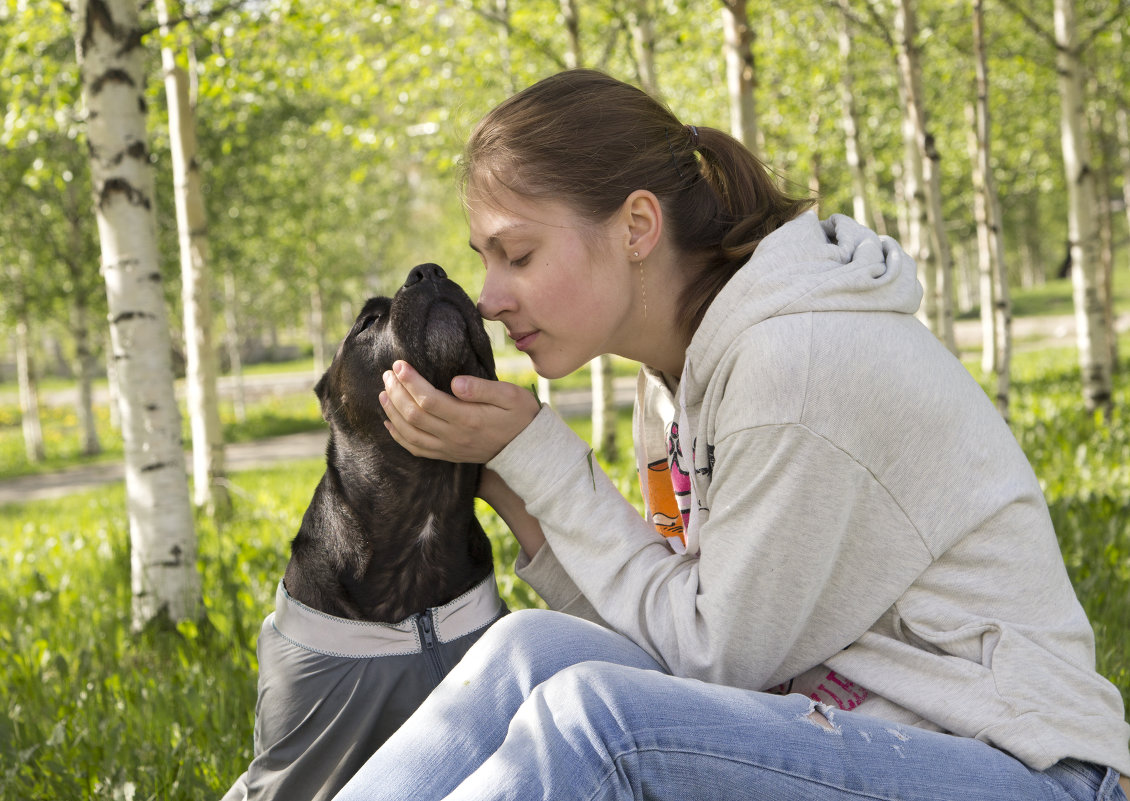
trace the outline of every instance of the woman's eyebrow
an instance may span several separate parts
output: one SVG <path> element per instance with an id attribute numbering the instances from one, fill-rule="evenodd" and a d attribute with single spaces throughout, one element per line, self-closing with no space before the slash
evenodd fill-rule
<path id="1" fill-rule="evenodd" d="M 486 238 L 484 245 L 480 248 L 472 240 L 468 240 L 469 247 L 476 252 L 481 253 L 485 250 L 494 251 L 501 249 L 501 239 L 505 236 L 517 230 L 528 226 L 530 223 L 520 222 L 516 222 L 504 226 Z"/>

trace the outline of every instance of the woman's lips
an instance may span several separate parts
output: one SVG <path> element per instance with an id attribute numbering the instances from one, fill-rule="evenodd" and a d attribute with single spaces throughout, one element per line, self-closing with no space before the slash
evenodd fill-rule
<path id="1" fill-rule="evenodd" d="M 515 335 L 511 335 L 514 340 L 516 348 L 521 352 L 527 351 L 532 344 L 538 333 L 536 330 L 534 331 L 520 333 Z"/>

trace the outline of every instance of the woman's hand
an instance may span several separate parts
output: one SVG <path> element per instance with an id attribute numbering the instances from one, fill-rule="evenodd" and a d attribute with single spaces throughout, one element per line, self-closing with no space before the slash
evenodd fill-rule
<path id="1" fill-rule="evenodd" d="M 541 407 L 531 392 L 513 384 L 459 375 L 452 382 L 453 397 L 437 389 L 405 362 L 398 361 L 384 375 L 385 390 L 379 397 L 388 419 L 386 426 L 396 441 L 416 456 L 455 462 L 486 463 L 495 456 L 533 420 Z"/>

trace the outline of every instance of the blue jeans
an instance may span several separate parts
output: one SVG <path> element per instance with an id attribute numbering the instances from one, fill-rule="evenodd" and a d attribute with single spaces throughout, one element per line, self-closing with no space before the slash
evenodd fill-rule
<path id="1" fill-rule="evenodd" d="M 635 643 L 597 626 L 559 613 L 531 610 L 515 612 L 494 625 L 403 727 L 359 770 L 335 801 L 427 799 L 658 799 L 799 801 L 879 799 L 896 801 L 1126 801 L 1113 771 L 1074 761 L 1063 761 L 1044 773 L 1033 771 L 1004 752 L 976 740 L 925 731 L 819 705 L 802 695 L 777 696 L 671 677 Z"/>

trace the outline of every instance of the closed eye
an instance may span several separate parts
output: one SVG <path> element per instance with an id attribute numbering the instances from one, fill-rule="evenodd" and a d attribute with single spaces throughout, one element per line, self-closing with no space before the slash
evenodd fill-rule
<path id="1" fill-rule="evenodd" d="M 532 256 L 532 252 L 530 252 L 518 258 L 510 260 L 511 266 L 516 267 L 521 267 L 526 266 L 529 262 Z"/>

